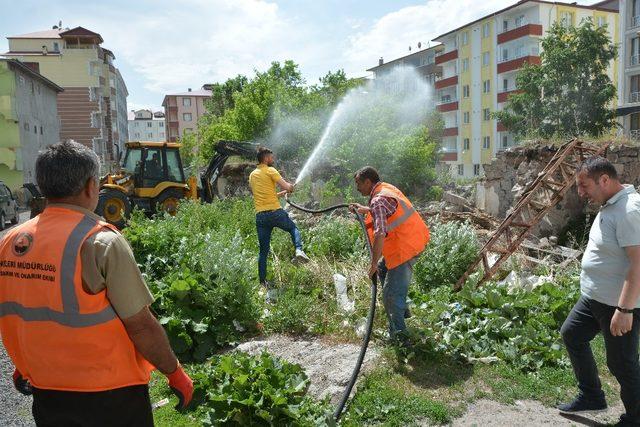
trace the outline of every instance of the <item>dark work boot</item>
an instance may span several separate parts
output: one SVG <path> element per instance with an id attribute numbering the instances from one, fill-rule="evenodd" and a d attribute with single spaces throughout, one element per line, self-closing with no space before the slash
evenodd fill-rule
<path id="1" fill-rule="evenodd" d="M 562 413 L 567 414 L 575 414 L 585 412 L 599 412 L 607 410 L 607 405 L 605 399 L 599 400 L 589 400 L 581 396 L 580 396 L 570 403 L 562 404 L 558 406 L 558 410 Z"/>

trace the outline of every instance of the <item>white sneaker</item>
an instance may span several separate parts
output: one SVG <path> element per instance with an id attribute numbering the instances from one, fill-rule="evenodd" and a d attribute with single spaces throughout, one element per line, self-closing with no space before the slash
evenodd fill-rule
<path id="1" fill-rule="evenodd" d="M 306 255 L 304 251 L 300 249 L 296 249 L 295 253 L 295 257 L 294 259 L 296 262 L 305 263 L 310 261 L 309 257 Z"/>

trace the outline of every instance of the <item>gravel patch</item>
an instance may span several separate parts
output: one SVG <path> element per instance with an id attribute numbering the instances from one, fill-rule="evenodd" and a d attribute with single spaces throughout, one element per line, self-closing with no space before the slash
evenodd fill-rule
<path id="1" fill-rule="evenodd" d="M 486 426 L 507 427 L 516 426 L 520 427 L 527 426 L 578 426 L 582 425 L 593 426 L 605 426 L 618 421 L 620 414 L 625 411 L 621 404 L 610 408 L 604 412 L 567 416 L 560 415 L 557 409 L 543 406 L 540 402 L 531 400 L 516 401 L 514 405 L 507 405 L 486 399 L 482 399 L 468 405 L 466 414 L 453 421 L 452 425 L 456 427 L 461 426 Z"/>
<path id="2" fill-rule="evenodd" d="M 0 426 L 9 426 L 14 427 L 21 426 L 36 426 L 31 414 L 31 408 L 32 398 L 21 394 L 13 387 L 12 376 L 14 369 L 13 365 L 5 351 L 3 345 L 0 344 Z"/>
<path id="3" fill-rule="evenodd" d="M 234 349 L 252 354 L 258 354 L 265 350 L 271 354 L 291 362 L 300 364 L 310 379 L 309 395 L 320 399 L 330 395 L 332 403 L 337 404 L 350 378 L 359 354 L 360 346 L 353 344 L 338 344 L 324 342 L 320 339 L 309 340 L 299 339 L 281 335 L 276 335 L 243 343 Z M 379 357 L 379 353 L 370 345 L 367 351 L 361 372 L 365 371 L 375 359 Z"/>

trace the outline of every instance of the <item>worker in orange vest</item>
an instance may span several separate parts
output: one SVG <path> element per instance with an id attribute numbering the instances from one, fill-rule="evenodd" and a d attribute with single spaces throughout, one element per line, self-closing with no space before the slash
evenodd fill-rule
<path id="1" fill-rule="evenodd" d="M 383 288 L 383 302 L 389 323 L 389 333 L 391 339 L 407 345 L 405 318 L 409 315 L 406 300 L 415 262 L 428 243 L 430 236 L 429 229 L 406 196 L 397 188 L 390 184 L 381 181 L 378 173 L 373 167 L 367 166 L 357 171 L 354 176 L 357 189 L 363 196 L 369 197 L 368 207 L 355 203 L 350 206 L 351 210 L 364 215 L 369 239 L 372 244 L 372 257 L 367 276 L 372 277 L 377 273 Z"/>
<path id="2" fill-rule="evenodd" d="M 155 368 L 168 377 L 169 385 L 179 398 L 179 407 L 187 407 L 193 394 L 193 384 L 172 352 L 165 332 L 149 309 L 153 299 L 141 275 L 129 246 L 118 230 L 93 213 L 99 199 L 99 163 L 97 155 L 84 145 L 69 140 L 49 147 L 39 154 L 36 163 L 36 180 L 48 203 L 43 213 L 8 232 L 0 243 L 0 334 L 7 352 L 15 366 L 14 383 L 19 392 L 33 395 L 32 413 L 38 426 L 153 426 L 153 419 L 148 387 L 151 371 Z"/>

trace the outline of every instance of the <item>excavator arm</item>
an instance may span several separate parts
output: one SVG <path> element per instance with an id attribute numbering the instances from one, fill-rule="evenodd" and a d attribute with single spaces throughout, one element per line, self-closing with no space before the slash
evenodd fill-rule
<path id="1" fill-rule="evenodd" d="M 202 191 L 202 199 L 206 202 L 212 202 L 215 195 L 215 183 L 229 157 L 234 156 L 239 156 L 246 159 L 255 159 L 258 144 L 251 142 L 246 142 L 223 140 L 219 140 L 215 147 L 215 154 L 210 161 L 205 171 L 200 176 Z"/>

